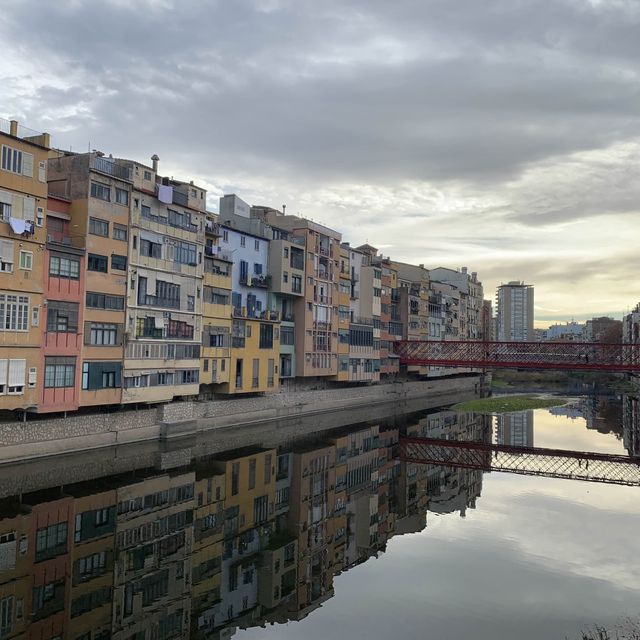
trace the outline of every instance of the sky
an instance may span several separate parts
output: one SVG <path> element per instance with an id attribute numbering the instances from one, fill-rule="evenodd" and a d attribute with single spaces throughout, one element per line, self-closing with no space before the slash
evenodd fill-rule
<path id="1" fill-rule="evenodd" d="M 397 260 L 477 271 L 491 300 L 499 283 L 520 280 L 535 285 L 537 325 L 625 312 L 640 300 L 636 277 L 640 267 L 640 181 L 636 178 L 640 148 L 640 3 L 634 0 L 319 0 L 3 0 L 0 21 L 3 62 L 0 66 L 0 117 L 17 119 L 29 128 L 52 133 L 54 146 L 81 151 L 92 149 L 145 162 L 158 153 L 161 174 L 195 182 L 209 190 L 208 207 L 215 211 L 221 194 L 236 193 L 249 203 L 281 207 L 342 231 L 343 239 L 357 245 L 368 242 Z"/>

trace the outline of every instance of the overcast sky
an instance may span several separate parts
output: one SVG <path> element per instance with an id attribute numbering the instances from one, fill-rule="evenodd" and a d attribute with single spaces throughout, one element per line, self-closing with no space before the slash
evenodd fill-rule
<path id="1" fill-rule="evenodd" d="M 0 66 L 0 117 L 16 117 L 27 127 L 52 132 L 54 145 L 81 151 L 91 148 L 143 161 L 158 153 L 161 172 L 208 187 L 210 208 L 215 211 L 219 194 L 234 192 L 252 204 L 281 206 L 341 230 L 345 239 L 357 245 L 367 241 L 395 258 L 431 266 L 468 267 L 479 272 L 488 298 L 493 298 L 496 285 L 515 279 L 535 284 L 537 321 L 580 319 L 597 314 L 620 314 L 640 300 L 637 275 L 640 270 L 640 181 L 637 177 L 640 153 L 640 3 L 633 0 L 205 0 L 3 0 L 0 21 L 3 60 Z"/>

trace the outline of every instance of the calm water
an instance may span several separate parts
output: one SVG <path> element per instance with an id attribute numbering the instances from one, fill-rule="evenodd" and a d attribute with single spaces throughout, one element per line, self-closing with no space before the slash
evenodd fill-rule
<path id="1" fill-rule="evenodd" d="M 577 638 L 581 628 L 593 623 L 612 625 L 626 615 L 640 614 L 640 488 L 403 463 L 397 459 L 397 439 L 402 434 L 622 454 L 637 443 L 639 427 L 630 403 L 579 398 L 572 407 L 515 414 L 499 419 L 444 411 L 410 417 L 400 423 L 358 425 L 277 450 L 260 448 L 231 452 L 167 473 L 151 470 L 22 497 L 22 501 L 4 501 L 0 528 L 0 636 L 77 639 L 202 637 L 251 639 L 402 638 Z"/>

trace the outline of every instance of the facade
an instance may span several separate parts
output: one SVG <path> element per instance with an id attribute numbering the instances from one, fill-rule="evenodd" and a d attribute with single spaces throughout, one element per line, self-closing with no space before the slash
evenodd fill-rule
<path id="1" fill-rule="evenodd" d="M 132 186 L 128 237 L 124 228 L 113 229 L 128 242 L 128 279 L 126 309 L 126 345 L 124 355 L 122 403 L 171 401 L 175 396 L 196 396 L 199 390 L 202 324 L 202 290 L 206 191 L 198 186 L 158 176 L 158 158 L 154 155 L 152 168 L 130 160 L 118 160 L 116 164 L 131 176 Z"/>
<path id="2" fill-rule="evenodd" d="M 498 287 L 496 297 L 496 335 L 497 341 L 531 341 L 535 340 L 533 327 L 534 319 L 534 289 L 532 285 L 528 285 L 522 282 L 513 281 Z"/>
<path id="3" fill-rule="evenodd" d="M 585 341 L 590 342 L 594 342 L 611 341 L 607 334 L 613 333 L 615 334 L 616 329 L 620 330 L 621 322 L 610 317 L 603 316 L 601 317 L 594 317 L 586 322 L 584 333 Z"/>
<path id="4" fill-rule="evenodd" d="M 72 219 L 70 213 L 70 201 L 64 197 L 50 194 L 47 201 L 46 224 L 47 239 L 44 255 L 44 292 L 46 314 L 41 324 L 42 332 L 41 369 L 45 374 L 38 380 L 38 412 L 46 412 L 75 410 L 79 408 L 82 378 L 80 374 L 82 358 L 85 299 L 85 260 L 84 239 L 72 234 Z"/>
<path id="5" fill-rule="evenodd" d="M 394 355 L 393 346 L 394 340 L 401 339 L 402 331 L 396 333 L 397 329 L 392 323 L 397 322 L 394 318 L 392 297 L 394 291 L 397 287 L 397 273 L 393 267 L 391 261 L 388 257 L 378 256 L 372 258 L 372 265 L 381 270 L 380 323 L 380 378 L 394 376 L 399 373 L 399 358 Z"/>
<path id="6" fill-rule="evenodd" d="M 81 154 L 61 153 L 50 159 L 48 165 L 48 178 L 52 193 L 65 194 L 69 201 L 72 237 L 77 238 L 77 246 L 86 248 L 85 269 L 85 307 L 83 313 L 84 324 L 81 330 L 83 335 L 82 368 L 75 375 L 81 375 L 80 406 L 95 406 L 122 403 L 122 374 L 125 334 L 125 306 L 128 287 L 128 249 L 126 237 L 119 231 L 128 229 L 132 186 L 131 170 L 99 152 Z"/>
<path id="7" fill-rule="evenodd" d="M 47 204 L 47 160 L 50 142 L 49 135 L 24 129 L 15 121 L 0 120 L 0 297 L 2 320 L 0 335 L 0 410 L 37 410 L 41 395 L 41 380 L 44 374 L 40 352 L 41 338 L 41 318 L 44 301 L 43 288 L 44 258 L 46 238 L 45 215 Z"/>

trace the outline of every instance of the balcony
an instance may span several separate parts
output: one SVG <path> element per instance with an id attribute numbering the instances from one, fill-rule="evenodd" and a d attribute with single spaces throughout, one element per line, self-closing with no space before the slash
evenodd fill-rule
<path id="1" fill-rule="evenodd" d="M 48 195 L 54 197 L 65 199 L 70 199 L 70 188 L 69 181 L 65 179 L 66 180 L 59 180 L 48 183 Z"/>
<path id="2" fill-rule="evenodd" d="M 116 164 L 114 161 L 98 156 L 91 156 L 91 168 L 96 171 L 125 181 L 130 181 L 130 168 Z"/>
<path id="3" fill-rule="evenodd" d="M 358 316 L 354 316 L 349 320 L 353 324 L 358 324 L 362 325 L 373 326 L 374 324 L 373 318 L 370 318 Z"/>
<path id="4" fill-rule="evenodd" d="M 328 304 L 329 302 L 329 297 L 324 295 L 314 294 L 314 301 L 320 303 L 324 304 Z"/>
<path id="5" fill-rule="evenodd" d="M 293 313 L 282 313 L 281 318 L 282 322 L 295 322 L 295 317 Z"/>
<path id="6" fill-rule="evenodd" d="M 324 256 L 329 256 L 330 252 L 329 248 L 322 245 L 317 245 L 316 248 L 316 252 L 321 255 Z"/>
<path id="7" fill-rule="evenodd" d="M 261 320 L 271 322 L 280 322 L 280 312 L 273 310 L 249 310 L 245 307 L 234 307 L 232 310 L 232 317 Z"/>
<path id="8" fill-rule="evenodd" d="M 64 232 L 51 230 L 47 230 L 47 243 L 53 243 L 58 244 L 66 246 L 72 246 L 71 237 Z"/>
<path id="9" fill-rule="evenodd" d="M 213 258 L 227 262 L 233 262 L 233 260 L 230 253 L 222 251 L 221 247 L 205 245 L 204 250 L 205 255 Z"/>
<path id="10" fill-rule="evenodd" d="M 269 288 L 271 281 L 271 276 L 267 275 L 259 274 L 245 274 L 240 276 L 240 284 L 249 287 L 265 288 Z"/>
<path id="11" fill-rule="evenodd" d="M 215 223 L 211 221 L 207 220 L 205 223 L 205 233 L 213 236 L 218 237 L 222 236 L 219 223 Z"/>
<path id="12" fill-rule="evenodd" d="M 150 306 L 167 308 L 179 310 L 180 308 L 180 301 L 175 299 L 168 299 L 153 295 L 146 295 L 142 296 L 138 296 L 138 304 L 145 306 Z"/>

